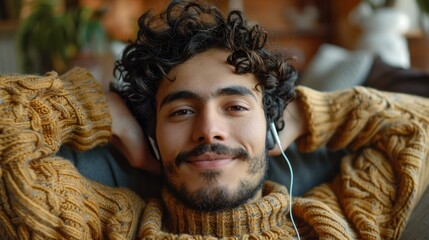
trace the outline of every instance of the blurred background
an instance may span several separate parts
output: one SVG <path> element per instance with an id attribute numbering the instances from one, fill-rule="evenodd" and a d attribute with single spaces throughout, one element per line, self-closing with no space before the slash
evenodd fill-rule
<path id="1" fill-rule="evenodd" d="M 128 40 L 136 38 L 136 20 L 144 11 L 151 10 L 158 12 L 168 4 L 168 0 L 0 0 L 0 73 L 33 73 L 42 74 L 47 71 L 54 70 L 62 73 L 74 66 L 86 67 L 101 81 L 109 82 L 113 77 L 112 72 L 114 60 L 119 58 L 122 49 Z M 389 49 L 385 54 L 394 54 L 392 63 L 402 67 L 418 69 L 429 72 L 429 45 L 427 17 L 429 6 L 429 0 L 297 0 L 209 0 L 225 12 L 234 9 L 242 9 L 248 18 L 261 24 L 269 35 L 269 46 L 273 51 L 295 58 L 295 66 L 301 71 L 305 71 L 322 46 L 326 44 L 337 46 L 346 51 L 355 51 L 366 47 L 376 51 L 380 48 L 373 44 L 381 39 L 394 32 L 396 36 L 390 37 L 392 45 L 381 43 Z M 392 8 L 404 14 L 398 16 L 388 14 L 387 23 L 371 23 L 379 10 Z M 380 29 L 385 30 L 393 25 L 398 21 L 397 28 L 382 34 Z M 369 47 L 361 45 L 366 42 L 367 46 L 369 40 Z M 402 60 L 404 53 L 408 59 Z M 395 38 L 404 42 L 395 42 Z"/>

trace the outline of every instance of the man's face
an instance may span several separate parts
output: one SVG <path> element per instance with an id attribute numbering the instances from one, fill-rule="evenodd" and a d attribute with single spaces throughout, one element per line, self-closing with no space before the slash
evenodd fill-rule
<path id="1" fill-rule="evenodd" d="M 232 66 L 226 63 L 229 53 L 221 50 L 209 50 L 196 56 L 172 69 L 167 76 L 174 81 L 163 80 L 156 95 L 157 107 L 156 136 L 168 186 L 173 193 L 187 205 L 197 209 L 211 211 L 232 208 L 250 200 L 254 200 L 261 196 L 261 187 L 265 178 L 267 168 L 265 144 L 266 136 L 266 121 L 262 104 L 262 92 L 256 89 L 257 81 L 253 74 L 247 74 L 241 75 L 235 74 Z"/>

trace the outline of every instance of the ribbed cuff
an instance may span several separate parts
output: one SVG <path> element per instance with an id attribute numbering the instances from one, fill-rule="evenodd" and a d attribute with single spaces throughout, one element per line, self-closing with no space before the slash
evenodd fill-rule
<path id="1" fill-rule="evenodd" d="M 64 87 L 71 96 L 70 100 L 75 102 L 70 103 L 73 108 L 75 116 L 69 116 L 77 119 L 76 125 L 69 127 L 64 125 L 61 129 L 63 136 L 67 136 L 65 140 L 67 142 L 79 150 L 86 150 L 100 144 L 107 143 L 111 137 L 111 118 L 108 103 L 106 96 L 103 92 L 101 86 L 91 74 L 86 69 L 80 68 L 74 68 L 60 77 L 63 81 Z M 63 123 L 67 124 L 67 120 Z"/>

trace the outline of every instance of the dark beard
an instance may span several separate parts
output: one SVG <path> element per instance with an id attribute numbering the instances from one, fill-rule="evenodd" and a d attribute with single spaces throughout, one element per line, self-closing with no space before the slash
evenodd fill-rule
<path id="1" fill-rule="evenodd" d="M 174 163 L 175 166 L 166 166 L 164 173 L 166 186 L 172 194 L 186 206 L 195 210 L 208 212 L 221 211 L 235 208 L 247 202 L 255 196 L 262 187 L 267 177 L 268 167 L 266 154 L 263 150 L 261 156 L 250 157 L 246 150 L 241 148 L 233 149 L 220 144 L 214 144 L 212 145 L 202 145 L 189 152 L 183 152 L 179 154 Z M 187 187 L 183 185 L 179 186 L 174 185 L 169 177 L 178 175 L 175 169 L 179 168 L 182 163 L 190 156 L 196 156 L 208 152 L 213 152 L 219 154 L 231 154 L 240 158 L 240 160 L 249 162 L 249 166 L 247 172 L 250 176 L 261 176 L 260 178 L 250 179 L 242 179 L 238 188 L 235 192 L 230 192 L 226 187 L 218 186 L 206 189 L 202 188 L 195 192 L 191 193 Z M 207 184 L 216 184 L 218 176 L 222 173 L 217 171 L 207 171 L 201 174 L 201 176 Z M 168 173 L 172 176 L 168 177 Z"/>

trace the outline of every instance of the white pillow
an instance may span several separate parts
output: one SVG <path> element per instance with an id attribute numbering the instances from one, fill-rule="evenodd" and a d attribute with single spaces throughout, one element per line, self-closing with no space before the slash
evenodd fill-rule
<path id="1" fill-rule="evenodd" d="M 312 59 L 307 68 L 302 74 L 299 84 L 321 91 L 333 91 L 352 87 L 363 83 L 368 75 L 375 57 L 373 53 L 365 51 L 349 51 L 341 47 L 329 44 L 322 44 L 320 47 L 314 58 Z"/>

